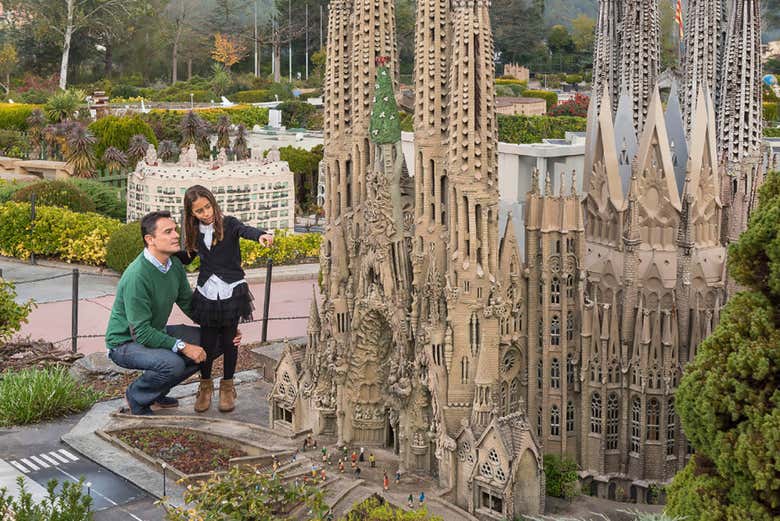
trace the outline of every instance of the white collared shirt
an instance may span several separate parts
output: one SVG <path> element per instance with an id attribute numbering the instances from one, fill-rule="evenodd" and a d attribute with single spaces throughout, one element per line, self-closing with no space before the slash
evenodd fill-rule
<path id="1" fill-rule="evenodd" d="M 160 272 L 164 273 L 164 274 L 168 272 L 172 264 L 170 257 L 164 266 L 154 255 L 152 255 L 148 248 L 144 248 L 143 253 L 144 257 L 157 268 Z"/>

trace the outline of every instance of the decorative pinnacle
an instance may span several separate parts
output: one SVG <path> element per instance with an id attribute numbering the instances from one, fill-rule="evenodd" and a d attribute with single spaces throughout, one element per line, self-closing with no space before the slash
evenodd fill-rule
<path id="1" fill-rule="evenodd" d="M 570 192 L 572 196 L 577 196 L 577 174 L 576 169 L 572 169 L 571 184 L 571 188 Z"/>
<path id="2" fill-rule="evenodd" d="M 538 169 L 538 168 L 535 167 L 532 171 L 532 180 L 531 193 L 534 195 L 539 195 L 539 177 L 540 173 Z"/>
<path id="3" fill-rule="evenodd" d="M 545 196 L 549 196 L 553 195 L 552 190 L 552 183 L 550 171 L 548 170 L 545 177 Z"/>

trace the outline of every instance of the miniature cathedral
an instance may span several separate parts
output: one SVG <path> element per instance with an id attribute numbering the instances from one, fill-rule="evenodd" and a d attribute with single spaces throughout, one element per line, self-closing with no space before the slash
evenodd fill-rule
<path id="1" fill-rule="evenodd" d="M 656 82 L 660 63 L 657 3 L 653 0 L 601 0 L 595 52 L 594 95 L 589 112 L 583 194 L 577 193 L 576 173 L 564 180 L 537 171 L 524 202 L 510 207 L 499 202 L 493 49 L 488 0 L 430 0 L 417 2 L 415 55 L 414 176 L 409 175 L 401 149 L 396 92 L 398 71 L 393 0 L 330 0 L 325 95 L 326 228 L 320 257 L 322 302 L 313 301 L 306 345 L 289 344 L 277 367 L 271 402 L 271 426 L 295 436 L 305 432 L 355 447 L 384 447 L 396 453 L 400 471 L 435 475 L 451 502 L 483 519 L 544 512 L 543 453 L 566 455 L 579 463 L 583 485 L 594 495 L 645 501 L 650 485 L 667 483 L 690 456 L 674 406 L 674 394 L 685 364 L 694 357 L 699 344 L 716 326 L 729 289 L 726 274 L 726 246 L 744 228 L 759 180 L 757 132 L 760 136 L 760 97 L 751 90 L 758 79 L 758 0 L 735 0 L 726 31 L 723 12 L 695 0 L 689 1 L 686 67 L 694 68 L 682 89 L 673 88 L 665 111 Z M 737 109 L 750 115 L 748 127 L 726 133 Z M 719 22 L 692 23 L 696 16 Z"/>

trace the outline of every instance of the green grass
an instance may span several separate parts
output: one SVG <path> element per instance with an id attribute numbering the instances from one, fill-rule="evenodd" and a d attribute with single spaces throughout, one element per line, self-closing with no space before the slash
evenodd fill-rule
<path id="1" fill-rule="evenodd" d="M 0 426 L 21 425 L 31 424 L 83 411 L 93 405 L 100 398 L 101 393 L 79 383 L 62 367 L 39 369 L 25 369 L 0 375 Z"/>

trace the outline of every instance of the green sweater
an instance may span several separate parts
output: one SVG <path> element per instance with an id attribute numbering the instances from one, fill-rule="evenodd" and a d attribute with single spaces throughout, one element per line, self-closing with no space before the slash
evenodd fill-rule
<path id="1" fill-rule="evenodd" d="M 173 256 L 171 267 L 167 273 L 163 273 L 143 256 L 143 251 L 128 267 L 119 281 L 117 292 L 110 316 L 105 338 L 108 349 L 133 341 L 150 348 L 160 348 L 171 349 L 177 340 L 166 334 L 164 330 L 175 302 L 186 315 L 190 316 L 192 290 L 187 280 L 185 271 L 180 261 Z"/>

